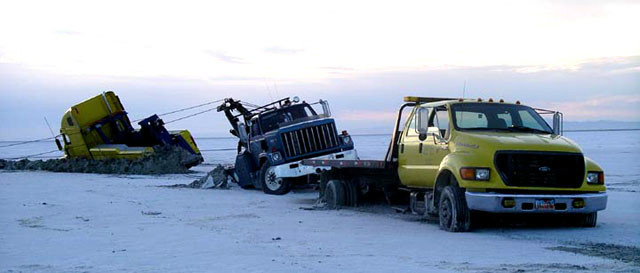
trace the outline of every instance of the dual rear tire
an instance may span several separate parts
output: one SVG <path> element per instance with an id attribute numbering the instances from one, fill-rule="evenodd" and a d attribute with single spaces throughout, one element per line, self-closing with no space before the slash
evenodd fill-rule
<path id="1" fill-rule="evenodd" d="M 353 182 L 338 180 L 328 180 L 324 189 L 323 196 L 323 200 L 326 204 L 326 208 L 331 209 L 339 209 L 343 207 L 354 207 L 358 205 L 359 194 L 357 186 Z"/>

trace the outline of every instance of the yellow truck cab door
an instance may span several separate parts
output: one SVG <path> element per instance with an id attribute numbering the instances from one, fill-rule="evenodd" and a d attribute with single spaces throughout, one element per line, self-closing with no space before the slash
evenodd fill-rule
<path id="1" fill-rule="evenodd" d="M 402 138 L 398 149 L 399 177 L 404 185 L 414 187 L 425 187 L 424 178 L 427 174 L 427 170 L 425 148 L 428 140 L 421 140 L 418 127 L 426 127 L 418 123 L 426 123 L 431 108 L 417 106 L 414 110 L 408 121 L 405 129 L 402 134 Z"/>
<path id="2" fill-rule="evenodd" d="M 423 143 L 422 152 L 420 155 L 422 165 L 423 164 L 421 176 L 416 186 L 421 187 L 433 187 L 440 167 L 440 165 L 445 156 L 449 154 L 448 140 L 450 132 L 449 123 L 449 116 L 447 108 L 444 106 L 439 106 L 429 110 L 428 121 L 423 123 L 419 129 L 423 132 L 427 131 L 427 136 Z M 426 129 L 422 126 L 426 126 Z"/>

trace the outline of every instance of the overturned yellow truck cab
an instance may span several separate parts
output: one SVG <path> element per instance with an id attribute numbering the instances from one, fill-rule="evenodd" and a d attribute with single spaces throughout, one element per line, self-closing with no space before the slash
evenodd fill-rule
<path id="1" fill-rule="evenodd" d="M 184 163 L 186 167 L 191 167 L 199 164 L 204 160 L 194 140 L 188 130 L 167 131 L 162 120 L 157 115 L 153 115 L 138 122 L 140 129 L 134 129 L 125 110 L 116 94 L 110 90 L 73 106 L 64 113 L 61 123 L 60 131 L 64 145 L 64 152 L 66 157 L 71 158 L 79 157 L 95 159 L 108 159 L 115 158 L 136 159 L 154 153 L 154 147 L 165 146 L 171 146 L 183 149 L 193 155 L 193 158 Z"/>

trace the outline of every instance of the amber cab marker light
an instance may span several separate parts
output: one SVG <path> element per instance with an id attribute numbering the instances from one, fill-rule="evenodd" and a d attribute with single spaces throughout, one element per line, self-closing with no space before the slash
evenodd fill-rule
<path id="1" fill-rule="evenodd" d="M 491 98 L 489 98 L 488 102 L 493 102 L 495 101 Z"/>
<path id="2" fill-rule="evenodd" d="M 519 100 L 515 102 L 517 103 L 515 104 L 520 105 L 520 101 Z"/>
<path id="3" fill-rule="evenodd" d="M 460 174 L 463 179 L 468 180 L 475 180 L 475 170 L 472 168 L 461 168 L 460 170 Z"/>
<path id="4" fill-rule="evenodd" d="M 500 103 L 504 103 L 504 100 L 502 99 L 499 100 Z"/>
<path id="5" fill-rule="evenodd" d="M 483 100 L 480 98 L 477 99 L 478 102 L 482 102 Z"/>

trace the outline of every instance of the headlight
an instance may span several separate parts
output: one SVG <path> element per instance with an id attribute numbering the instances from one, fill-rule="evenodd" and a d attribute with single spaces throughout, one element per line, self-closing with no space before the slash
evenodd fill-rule
<path id="1" fill-rule="evenodd" d="M 490 176 L 490 170 L 488 169 L 476 169 L 475 175 L 475 179 L 478 180 L 489 180 Z"/>
<path id="2" fill-rule="evenodd" d="M 488 168 L 479 168 L 469 167 L 465 167 L 460 169 L 460 174 L 463 179 L 467 180 L 471 180 L 486 181 L 490 180 L 490 169 Z"/>
<path id="3" fill-rule="evenodd" d="M 275 152 L 271 153 L 271 160 L 275 162 L 282 160 L 282 157 L 280 153 L 278 152 Z"/>
<path id="4" fill-rule="evenodd" d="M 602 172 L 588 172 L 586 178 L 588 184 L 604 184 L 604 173 Z"/>
<path id="5" fill-rule="evenodd" d="M 350 136 L 343 136 L 342 139 L 343 139 L 343 143 L 345 144 L 349 144 L 351 143 L 351 139 Z"/>

